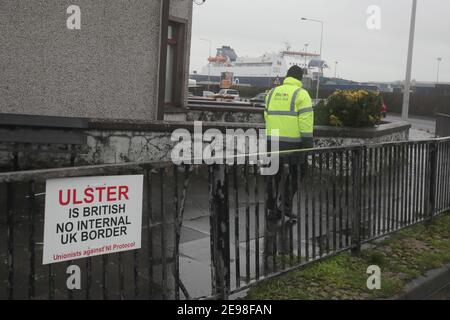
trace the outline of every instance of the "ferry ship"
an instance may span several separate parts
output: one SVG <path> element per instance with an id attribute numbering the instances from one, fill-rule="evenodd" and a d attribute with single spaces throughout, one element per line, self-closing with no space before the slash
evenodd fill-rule
<path id="1" fill-rule="evenodd" d="M 208 58 L 208 64 L 203 67 L 200 73 L 195 72 L 189 77 L 199 83 L 206 83 L 211 82 L 218 83 L 222 80 L 231 78 L 232 83 L 236 85 L 246 85 L 255 87 L 266 88 L 272 87 L 281 84 L 289 68 L 295 65 L 302 67 L 305 71 L 304 81 L 304 86 L 308 88 L 312 86 L 312 82 L 317 79 L 318 75 L 323 76 L 323 69 L 328 68 L 326 62 L 320 59 L 320 54 L 298 51 L 292 51 L 289 45 L 285 50 L 275 53 L 267 53 L 259 57 L 239 57 L 236 53 L 234 49 L 229 46 L 218 47 L 216 56 Z"/>

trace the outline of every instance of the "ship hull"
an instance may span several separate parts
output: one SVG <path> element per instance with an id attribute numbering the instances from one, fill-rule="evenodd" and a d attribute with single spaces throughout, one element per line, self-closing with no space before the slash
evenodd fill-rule
<path id="1" fill-rule="evenodd" d="M 275 86 L 275 82 L 277 78 L 269 77 L 256 77 L 241 76 L 237 77 L 234 77 L 235 84 L 263 88 L 270 88 Z M 194 74 L 190 75 L 190 79 L 196 80 L 198 82 L 206 82 L 210 79 L 211 82 L 220 83 L 221 78 L 217 76 L 212 76 L 204 75 Z M 278 78 L 281 83 L 284 78 Z"/>

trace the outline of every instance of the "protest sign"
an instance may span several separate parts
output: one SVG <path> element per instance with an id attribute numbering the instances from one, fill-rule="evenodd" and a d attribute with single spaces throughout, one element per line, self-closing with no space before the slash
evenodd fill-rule
<path id="1" fill-rule="evenodd" d="M 141 244 L 143 186 L 143 175 L 134 176 L 116 176 L 94 177 L 59 179 L 48 180 L 46 184 L 43 264 L 49 264 L 107 254 L 140 249 Z"/>

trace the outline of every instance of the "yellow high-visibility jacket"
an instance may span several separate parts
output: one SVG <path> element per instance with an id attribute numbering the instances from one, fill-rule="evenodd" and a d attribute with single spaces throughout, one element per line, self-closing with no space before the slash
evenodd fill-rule
<path id="1" fill-rule="evenodd" d="M 286 142 L 301 143 L 309 148 L 313 146 L 314 113 L 311 98 L 308 92 L 302 88 L 302 82 L 292 77 L 287 77 L 281 86 L 272 89 L 266 98 L 266 109 L 264 114 L 266 123 L 266 133 L 268 138 L 278 136 L 280 142 Z M 278 133 L 273 130 L 278 130 Z"/>

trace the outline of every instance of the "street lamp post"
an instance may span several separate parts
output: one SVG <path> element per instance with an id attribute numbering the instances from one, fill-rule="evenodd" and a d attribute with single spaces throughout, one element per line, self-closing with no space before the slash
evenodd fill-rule
<path id="1" fill-rule="evenodd" d="M 317 82 L 316 95 L 316 99 L 319 99 L 320 78 L 320 77 L 323 72 L 322 58 L 323 52 L 323 38 L 324 26 L 324 22 L 320 20 L 305 18 L 306 17 L 302 17 L 301 20 L 306 21 L 316 22 L 321 24 L 321 31 L 320 50 L 320 61 L 319 72 Z"/>
<path id="2" fill-rule="evenodd" d="M 208 61 L 208 87 L 207 85 L 208 91 L 210 91 L 211 77 L 211 61 Z M 201 38 L 201 39 L 199 40 L 204 41 L 209 43 L 209 58 L 211 58 L 212 50 L 211 52 L 212 45 L 212 41 L 208 39 Z"/>
<path id="3" fill-rule="evenodd" d="M 402 118 L 404 121 L 408 121 L 409 115 L 410 91 L 411 85 L 412 64 L 413 56 L 414 42 L 415 26 L 416 18 L 417 4 L 417 0 L 413 0 L 412 5 L 411 21 L 408 52 L 408 53 L 405 84 L 403 102 L 402 114 Z"/>
<path id="4" fill-rule="evenodd" d="M 309 44 L 305 44 L 305 66 L 307 69 L 307 52 Z"/>
<path id="5" fill-rule="evenodd" d="M 437 74 L 437 80 L 436 82 L 438 85 L 439 81 L 440 65 L 440 64 L 442 60 L 442 58 L 440 57 L 438 58 L 437 59 L 438 63 Z"/>
<path id="6" fill-rule="evenodd" d="M 335 79 L 337 79 L 337 71 L 338 61 L 335 61 Z"/>

